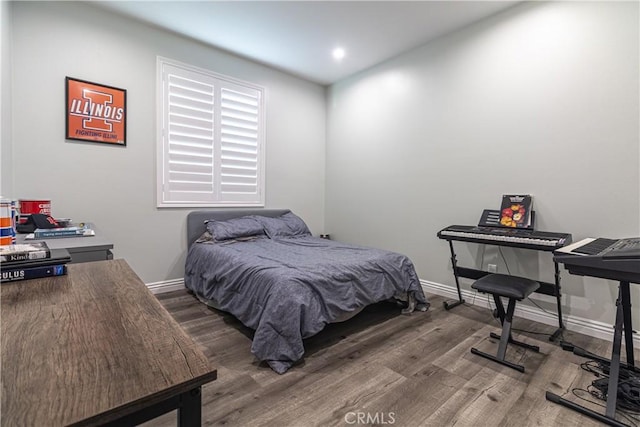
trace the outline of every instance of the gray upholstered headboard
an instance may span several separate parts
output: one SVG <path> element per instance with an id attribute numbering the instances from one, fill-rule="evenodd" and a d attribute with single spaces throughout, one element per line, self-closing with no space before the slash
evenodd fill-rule
<path id="1" fill-rule="evenodd" d="M 187 239 L 188 247 L 200 237 L 206 230 L 205 220 L 225 220 L 250 215 L 257 215 L 271 217 L 277 217 L 290 211 L 289 209 L 237 209 L 235 210 L 221 209 L 219 210 L 200 210 L 190 212 L 187 217 Z"/>

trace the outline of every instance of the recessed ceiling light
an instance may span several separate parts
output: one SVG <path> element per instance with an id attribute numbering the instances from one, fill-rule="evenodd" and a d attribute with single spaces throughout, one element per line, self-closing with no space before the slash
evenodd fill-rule
<path id="1" fill-rule="evenodd" d="M 332 54 L 334 58 L 334 59 L 339 61 L 343 59 L 344 58 L 346 53 L 344 49 L 340 47 L 338 47 L 333 50 Z"/>

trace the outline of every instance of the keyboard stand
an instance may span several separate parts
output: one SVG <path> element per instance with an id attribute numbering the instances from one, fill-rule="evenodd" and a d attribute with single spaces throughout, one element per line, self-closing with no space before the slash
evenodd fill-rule
<path id="1" fill-rule="evenodd" d="M 546 391 L 546 399 L 553 402 L 569 408 L 595 419 L 610 426 L 623 427 L 630 427 L 614 418 L 616 410 L 620 368 L 627 369 L 636 372 L 640 372 L 635 366 L 633 344 L 631 311 L 630 292 L 630 281 L 621 281 L 619 285 L 619 291 L 616 303 L 616 314 L 612 354 L 611 360 L 609 360 L 573 349 L 573 353 L 609 364 L 609 376 L 605 415 L 565 399 L 550 391 Z M 620 357 L 623 331 L 625 340 L 626 356 L 626 363 L 621 362 Z"/>
<path id="2" fill-rule="evenodd" d="M 449 239 L 449 244 L 451 255 L 451 260 L 454 273 L 454 277 L 456 285 L 458 296 L 458 300 L 451 302 L 444 301 L 443 303 L 445 310 L 448 310 L 464 303 L 466 301 L 462 298 L 461 291 L 459 281 L 458 274 L 456 274 L 457 268 L 457 262 L 456 255 L 454 250 L 452 241 Z"/>
<path id="3" fill-rule="evenodd" d="M 538 247 L 528 247 L 524 244 L 515 244 L 508 242 L 493 240 L 489 240 L 467 239 L 463 237 L 449 236 L 440 236 L 441 239 L 445 239 L 449 242 L 450 254 L 454 277 L 459 300 L 447 301 L 443 303 L 445 310 L 449 310 L 466 302 L 462 297 L 459 279 L 466 278 L 476 280 L 491 273 L 487 271 L 458 266 L 456 255 L 453 244 L 453 240 L 474 243 L 498 246 L 517 247 L 523 249 L 551 252 L 557 248 L 553 247 L 544 248 Z M 558 263 L 554 261 L 554 283 L 545 282 L 537 280 L 541 287 L 535 292 L 555 297 L 556 301 L 558 320 L 558 327 L 553 333 L 548 341 L 556 341 L 565 328 L 563 322 L 561 300 L 560 271 Z"/>

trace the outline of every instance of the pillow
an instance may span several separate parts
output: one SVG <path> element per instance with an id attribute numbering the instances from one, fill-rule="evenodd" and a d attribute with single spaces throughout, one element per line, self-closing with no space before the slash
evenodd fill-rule
<path id="1" fill-rule="evenodd" d="M 253 217 L 245 216 L 246 217 L 234 218 L 224 221 L 210 220 L 206 221 L 207 230 L 213 237 L 214 241 L 220 241 L 231 240 L 241 238 L 264 236 L 264 226 Z"/>
<path id="2" fill-rule="evenodd" d="M 287 212 L 279 217 L 273 218 L 269 217 L 257 216 L 253 217 L 264 226 L 264 230 L 267 236 L 272 239 L 283 237 L 309 236 L 311 233 L 306 224 L 302 219 L 291 212 Z"/>

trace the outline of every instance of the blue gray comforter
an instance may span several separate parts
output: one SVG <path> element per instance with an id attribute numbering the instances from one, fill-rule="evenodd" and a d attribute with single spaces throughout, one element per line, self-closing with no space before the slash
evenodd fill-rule
<path id="1" fill-rule="evenodd" d="M 232 314 L 248 327 L 255 330 L 251 351 L 259 359 L 267 362 L 274 371 L 283 373 L 304 355 L 303 339 L 312 336 L 344 314 L 358 310 L 365 306 L 411 292 L 423 308 L 428 305 L 412 263 L 406 256 L 393 252 L 356 246 L 309 236 L 273 240 L 266 237 L 244 242 L 218 243 L 195 243 L 190 247 L 185 268 L 185 286 L 204 299 L 215 301 L 216 307 Z"/>

